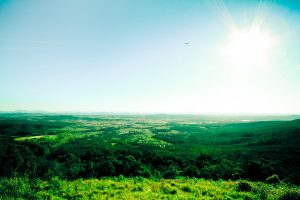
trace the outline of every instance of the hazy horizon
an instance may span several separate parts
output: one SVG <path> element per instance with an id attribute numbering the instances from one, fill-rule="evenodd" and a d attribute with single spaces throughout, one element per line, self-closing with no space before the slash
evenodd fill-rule
<path id="1" fill-rule="evenodd" d="M 234 112 L 232 113 L 226 112 L 228 113 L 206 112 L 201 113 L 193 112 L 123 112 L 95 111 L 58 111 L 36 110 L 16 110 L 8 111 L 0 110 L 0 114 L 3 113 L 8 113 L 33 114 L 58 114 L 58 115 L 62 114 L 62 115 L 66 114 L 81 115 L 114 115 L 145 115 L 176 115 L 181 116 L 179 115 L 185 116 L 183 115 L 200 116 L 296 116 L 300 116 L 300 113 L 255 113 L 247 112 L 249 113 L 244 112 L 238 113 Z"/>
<path id="2" fill-rule="evenodd" d="M 39 111 L 57 113 L 122 113 L 161 114 L 221 114 L 241 115 L 245 114 L 258 115 L 300 115 L 300 58 L 298 54 L 300 50 L 300 2 L 295 1 L 273 0 L 268 1 L 254 0 L 236 1 L 232 0 L 192 1 L 133 0 L 115 1 L 102 0 L 52 1 L 36 1 L 0 0 L 0 111 L 7 112 L 23 111 L 28 112 Z"/>

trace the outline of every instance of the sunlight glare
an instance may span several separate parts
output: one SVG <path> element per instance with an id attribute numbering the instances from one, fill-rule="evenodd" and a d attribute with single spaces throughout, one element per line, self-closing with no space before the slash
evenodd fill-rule
<path id="1" fill-rule="evenodd" d="M 273 42 L 271 35 L 255 26 L 254 26 L 249 29 L 244 29 L 240 30 L 238 29 L 232 32 L 231 36 L 228 43 L 225 47 L 224 52 L 225 59 L 232 65 L 236 67 L 244 69 L 247 68 L 252 68 L 263 67 L 268 64 L 269 55 Z"/>

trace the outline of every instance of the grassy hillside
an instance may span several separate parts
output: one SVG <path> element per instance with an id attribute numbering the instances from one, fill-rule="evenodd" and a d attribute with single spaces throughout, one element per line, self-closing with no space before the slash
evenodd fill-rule
<path id="1" fill-rule="evenodd" d="M 39 179 L 32 180 L 25 178 L 14 178 L 8 179 L 4 178 L 0 179 L 0 188 L 2 199 L 18 198 L 19 199 L 109 199 L 184 199 L 258 199 L 300 199 L 300 187 L 292 187 L 282 183 L 274 185 L 259 182 L 237 181 L 212 181 L 201 179 L 189 179 L 185 178 L 171 179 L 162 179 L 157 181 L 139 177 L 133 178 L 115 177 L 117 178 L 87 179 L 80 179 L 71 181 L 61 180 L 57 178 L 53 178 L 47 182 Z"/>

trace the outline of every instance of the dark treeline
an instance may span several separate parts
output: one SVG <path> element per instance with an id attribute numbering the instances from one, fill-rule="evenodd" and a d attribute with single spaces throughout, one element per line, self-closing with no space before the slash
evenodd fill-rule
<path id="1" fill-rule="evenodd" d="M 0 148 L 0 176 L 4 177 L 21 176 L 27 176 L 31 178 L 41 178 L 48 179 L 55 176 L 65 179 L 85 178 L 123 175 L 126 176 L 141 176 L 151 178 L 174 178 L 177 176 L 182 176 L 212 179 L 230 179 L 234 180 L 242 178 L 244 179 L 265 181 L 267 177 L 277 174 L 287 182 L 299 184 L 299 174 L 287 172 L 277 161 L 270 161 L 263 158 L 257 159 L 245 159 L 236 155 L 219 155 L 200 153 L 195 156 L 191 156 L 181 151 L 173 151 L 170 149 L 159 150 L 147 145 L 141 145 L 137 147 L 129 147 L 125 145 L 118 145 L 111 148 L 100 143 L 96 147 L 94 142 L 88 145 L 86 140 L 84 146 L 81 146 L 81 139 L 74 140 L 65 145 L 55 148 L 46 143 L 20 142 L 11 140 L 2 141 Z"/>

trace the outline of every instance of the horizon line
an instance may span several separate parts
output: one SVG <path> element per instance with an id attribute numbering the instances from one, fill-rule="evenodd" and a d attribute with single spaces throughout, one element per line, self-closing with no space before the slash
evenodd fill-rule
<path id="1" fill-rule="evenodd" d="M 74 114 L 85 115 L 89 114 L 100 115 L 149 115 L 198 115 L 217 115 L 222 116 L 226 115 L 233 116 L 243 116 L 241 115 L 248 116 L 300 116 L 300 113 L 266 113 L 238 112 L 231 112 L 233 113 L 227 112 L 202 112 L 204 113 L 196 112 L 135 112 L 125 111 L 127 112 L 122 111 L 118 112 L 119 111 L 57 111 L 35 110 L 16 110 L 10 111 L 0 110 L 0 114 L 7 113 L 31 114 L 59 114 L 57 115 Z"/>

